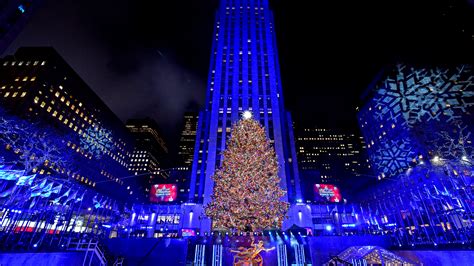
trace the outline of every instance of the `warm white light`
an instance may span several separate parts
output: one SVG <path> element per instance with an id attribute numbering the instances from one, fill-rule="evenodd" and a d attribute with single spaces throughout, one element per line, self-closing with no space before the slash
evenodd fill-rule
<path id="1" fill-rule="evenodd" d="M 440 157 L 438 156 L 434 156 L 433 161 L 433 162 L 438 163 L 440 161 Z"/>
<path id="2" fill-rule="evenodd" d="M 466 157 L 464 154 L 464 157 L 463 155 L 461 159 L 464 161 L 468 161 L 467 155 Z"/>
<path id="3" fill-rule="evenodd" d="M 244 111 L 242 115 L 242 116 L 244 119 L 248 119 L 252 118 L 252 114 L 251 112 L 247 110 L 248 111 Z"/>

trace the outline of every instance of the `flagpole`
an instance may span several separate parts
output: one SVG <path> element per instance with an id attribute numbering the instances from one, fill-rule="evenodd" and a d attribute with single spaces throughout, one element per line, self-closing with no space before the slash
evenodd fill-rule
<path id="1" fill-rule="evenodd" d="M 440 182 L 443 187 L 444 191 L 449 195 L 446 195 L 447 198 L 451 207 L 453 209 L 451 209 L 446 212 L 446 216 L 449 218 L 447 219 L 452 221 L 451 229 L 451 233 L 452 233 L 455 239 L 455 241 L 458 241 L 458 237 L 457 232 L 461 230 L 457 228 L 455 220 L 456 217 L 457 222 L 461 224 L 462 230 L 465 234 L 465 228 L 464 228 L 462 220 L 460 220 L 458 215 L 456 213 L 454 218 L 452 214 L 451 214 L 454 209 L 454 205 L 450 194 L 442 179 L 440 179 Z M 448 178 L 452 178 L 451 177 L 448 173 Z M 449 170 L 448 168 L 448 172 L 449 174 Z M 442 198 L 444 198 L 443 195 Z"/>
<path id="2" fill-rule="evenodd" d="M 417 204 L 416 196 L 413 192 L 413 190 L 410 190 L 410 193 L 414 203 L 416 211 L 417 212 L 422 224 L 419 226 L 422 227 L 427 239 L 431 238 L 429 236 L 428 230 L 426 228 L 426 224 L 423 218 L 423 216 L 420 210 L 420 207 L 418 203 Z M 421 202 L 421 199 L 420 200 Z"/>
<path id="3" fill-rule="evenodd" d="M 436 241 L 435 243 L 439 242 L 438 241 L 437 235 L 431 218 L 425 203 L 424 201 L 424 197 L 422 195 L 419 188 L 417 191 L 424 209 L 425 214 L 426 213 L 429 224 L 433 232 L 435 241 Z"/>
<path id="4" fill-rule="evenodd" d="M 58 222 L 55 227 L 51 238 L 50 245 L 51 246 L 53 242 L 53 240 L 55 236 L 57 231 L 58 231 L 58 227 L 61 227 L 57 225 L 60 224 L 62 224 L 61 220 L 61 216 L 62 217 L 64 213 L 64 209 L 66 208 L 66 204 L 63 204 L 58 212 L 59 215 Z M 65 216 L 66 218 L 66 215 Z M 58 243 L 59 245 L 59 242 Z"/>
<path id="5" fill-rule="evenodd" d="M 399 225 L 401 226 L 399 229 L 406 239 L 407 246 L 409 243 L 407 228 L 407 225 L 406 227 L 405 222 L 403 218 L 402 213 L 397 202 L 396 197 L 394 197 L 392 198 L 396 201 L 395 202 L 393 206 L 396 208 L 396 212 L 399 214 L 395 216 L 397 217 L 398 216 L 400 220 L 400 221 Z"/>
<path id="6" fill-rule="evenodd" d="M 411 208 L 404 208 L 406 207 L 402 199 L 401 194 L 400 192 L 398 198 L 400 201 L 400 205 L 405 211 L 405 209 L 407 210 L 407 214 L 410 214 L 410 218 L 409 219 L 407 215 L 407 219 L 408 227 L 407 232 L 410 236 L 410 242 L 414 243 L 414 234 L 408 233 L 412 231 L 412 226 L 411 224 L 413 224 L 413 228 L 414 226 L 416 230 L 416 226 L 413 220 L 414 218 L 412 213 L 410 209 Z M 410 222 L 411 219 L 411 223 Z"/>
<path id="7" fill-rule="evenodd" d="M 43 227 L 46 227 L 46 225 L 48 211 L 46 207 L 47 203 L 46 201 L 45 203 L 43 199 L 43 205 L 41 208 L 37 208 L 41 210 L 41 215 L 39 215 L 38 219 L 38 223 L 36 224 L 35 229 L 32 235 L 30 242 L 30 246 L 31 246 L 36 236 L 36 235 L 40 229 L 40 227 L 43 223 L 42 219 L 46 219 L 44 222 L 45 226 Z M 40 196 L 39 202 L 40 201 L 42 200 Z"/>
<path id="8" fill-rule="evenodd" d="M 427 192 L 428 203 L 429 203 L 431 208 L 433 209 L 434 217 L 431 219 L 435 220 L 434 219 L 435 216 L 438 224 L 439 222 L 439 226 L 441 227 L 444 238 L 446 238 L 446 231 L 443 226 L 441 226 L 442 221 L 439 216 L 439 213 L 437 209 L 435 204 L 433 202 L 433 197 L 428 187 L 426 186 L 424 187 L 426 194 Z M 436 233 L 437 228 L 436 221 L 433 222 L 435 222 L 435 225 L 434 229 L 437 240 L 438 242 L 439 240 L 439 238 L 437 232 Z M 433 215 L 430 215 L 431 218 Z"/>

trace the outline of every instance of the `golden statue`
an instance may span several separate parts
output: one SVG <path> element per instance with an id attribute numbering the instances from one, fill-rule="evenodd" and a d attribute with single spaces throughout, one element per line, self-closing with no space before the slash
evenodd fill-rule
<path id="1" fill-rule="evenodd" d="M 262 266 L 263 264 L 263 259 L 260 254 L 261 250 L 267 252 L 272 250 L 276 248 L 273 247 L 266 250 L 263 246 L 264 242 L 260 240 L 257 245 L 254 242 L 253 236 L 252 238 L 251 246 L 250 248 L 240 247 L 236 250 L 231 250 L 231 252 L 236 253 L 234 256 L 233 265 L 236 266 Z"/>

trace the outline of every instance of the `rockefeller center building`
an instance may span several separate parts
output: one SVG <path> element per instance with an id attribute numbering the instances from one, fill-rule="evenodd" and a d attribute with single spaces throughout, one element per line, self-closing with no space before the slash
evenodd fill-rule
<path id="1" fill-rule="evenodd" d="M 238 1 L 222 0 L 216 14 L 206 97 L 205 108 L 199 115 L 198 126 L 191 177 L 189 199 L 194 204 L 206 204 L 210 202 L 213 189 L 213 181 L 211 177 L 222 161 L 222 155 L 233 124 L 240 119 L 243 112 L 249 110 L 255 119 L 265 127 L 267 135 L 275 149 L 280 167 L 281 188 L 288 192 L 284 199 L 292 203 L 302 202 L 291 117 L 289 113 L 285 111 L 284 105 L 272 11 L 267 0 L 257 1 Z M 209 230 L 210 226 L 203 221 L 203 230 Z M 200 216 L 195 213 L 194 217 Z"/>

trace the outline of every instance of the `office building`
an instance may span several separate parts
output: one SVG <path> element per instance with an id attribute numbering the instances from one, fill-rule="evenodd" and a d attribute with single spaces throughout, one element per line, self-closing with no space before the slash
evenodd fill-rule
<path id="1" fill-rule="evenodd" d="M 199 115 L 198 128 L 191 175 L 189 200 L 196 204 L 206 204 L 210 202 L 213 188 L 213 181 L 211 177 L 222 161 L 222 155 L 233 123 L 240 119 L 243 112 L 247 110 L 251 112 L 254 118 L 265 127 L 267 135 L 275 149 L 280 167 L 281 188 L 286 191 L 285 200 L 294 203 L 302 201 L 300 187 L 291 117 L 284 107 L 283 95 L 272 12 L 267 0 L 259 1 L 233 1 L 223 0 L 220 4 L 216 15 L 205 108 Z M 202 226 L 203 230 L 210 230 L 210 221 L 204 221 Z"/>
<path id="2" fill-rule="evenodd" d="M 143 119 L 131 119 L 126 122 L 126 127 L 134 138 L 135 142 L 128 169 L 132 174 L 137 176 L 137 179 L 140 185 L 140 190 L 145 198 L 147 198 L 152 184 L 165 182 L 166 174 L 162 172 L 162 162 L 168 153 L 168 149 L 155 121 L 149 118 L 145 118 Z"/>
<path id="3" fill-rule="evenodd" d="M 196 136 L 198 117 L 198 112 L 186 112 L 184 116 L 184 124 L 183 128 L 179 142 L 179 149 L 178 153 L 179 159 L 179 166 L 191 168 L 194 156 L 194 151 Z"/>
<path id="4" fill-rule="evenodd" d="M 70 169 L 65 169 L 66 174 L 81 184 L 117 198 L 128 199 L 124 195 L 131 197 L 136 192 L 133 180 L 121 178 L 129 176 L 127 168 L 133 145 L 133 141 L 130 137 L 124 125 L 93 91 L 74 71 L 53 48 L 28 48 L 24 47 L 17 50 L 15 54 L 0 59 L 0 105 L 12 114 L 35 123 L 47 125 L 57 129 L 61 134 L 58 138 L 69 137 L 67 145 L 77 157 Z"/>

